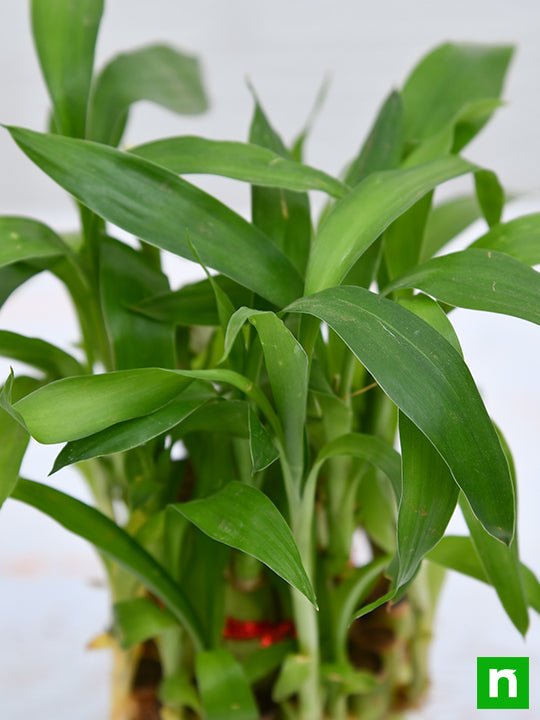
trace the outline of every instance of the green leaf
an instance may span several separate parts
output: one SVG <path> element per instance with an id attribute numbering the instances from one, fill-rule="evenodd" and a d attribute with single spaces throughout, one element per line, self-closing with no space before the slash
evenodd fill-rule
<path id="1" fill-rule="evenodd" d="M 413 579 L 424 557 L 441 539 L 456 506 L 458 498 L 458 488 L 447 466 L 428 439 L 399 411 L 400 442 L 403 462 L 403 490 L 398 512 L 397 550 L 394 586 L 396 593 Z M 453 327 L 447 316 L 437 302 L 420 293 L 412 298 L 400 299 L 400 304 L 413 312 L 432 326 L 462 355 L 460 344 Z"/>
<path id="2" fill-rule="evenodd" d="M 485 571 L 490 583 L 495 589 L 503 607 L 514 625 L 522 635 L 526 634 L 529 624 L 526 596 L 521 575 L 519 558 L 516 540 L 508 547 L 500 543 L 488 534 L 472 513 L 466 501 L 462 501 L 460 505 L 481 564 Z"/>
<path id="3" fill-rule="evenodd" d="M 154 438 L 176 427 L 198 409 L 204 406 L 215 395 L 199 383 L 195 383 L 179 394 L 177 398 L 152 413 L 115 424 L 89 436 L 67 443 L 56 458 L 50 475 L 68 465 L 92 458 L 125 451 L 137 447 Z"/>
<path id="4" fill-rule="evenodd" d="M 492 228 L 484 235 L 472 244 L 471 248 L 486 248 L 507 254 L 524 263 L 531 265 L 540 264 L 540 213 L 523 216 Z"/>
<path id="5" fill-rule="evenodd" d="M 30 439 L 28 433 L 15 418 L 0 406 L 0 435 L 1 439 L 0 448 L 0 509 L 5 499 L 10 495 L 17 483 L 22 462 Z M 6 390 L 9 397 L 13 391 L 15 399 L 25 395 L 39 386 L 39 382 L 33 378 L 19 377 L 13 382 L 11 375 L 6 384 Z"/>
<path id="6" fill-rule="evenodd" d="M 396 590 L 406 585 L 416 574 L 424 557 L 441 539 L 456 507 L 459 490 L 447 465 L 431 443 L 404 414 L 400 412 L 399 429 L 403 468 L 403 487 L 398 516 L 397 534 L 398 570 L 395 580 Z"/>
<path id="7" fill-rule="evenodd" d="M 3 409 L 0 407 L 0 435 L 2 438 L 2 442 L 0 446 L 0 507 L 2 507 L 5 499 L 9 497 L 17 483 L 21 465 L 30 439 L 29 435 L 21 425 Z"/>
<path id="8" fill-rule="evenodd" d="M 33 35 L 42 71 L 52 100 L 55 124 L 61 134 L 77 137 L 83 137 L 85 133 L 87 106 L 92 77 L 95 46 L 104 4 L 103 0 L 79 0 L 75 3 L 71 0 L 32 0 L 31 6 Z"/>
<path id="9" fill-rule="evenodd" d="M 93 434 L 120 422 L 151 413 L 167 403 L 182 391 L 188 384 L 187 380 L 171 371 L 150 368 L 68 378 L 51 383 L 30 394 L 15 404 L 16 411 L 20 413 L 33 437 L 43 443 L 53 443 L 78 439 Z"/>
<path id="10" fill-rule="evenodd" d="M 385 290 L 385 294 L 401 288 L 417 288 L 450 305 L 466 308 L 501 313 L 521 318 L 537 324 L 540 324 L 540 274 L 523 263 L 503 253 L 476 248 L 435 258 L 414 269 L 410 273 L 390 284 Z"/>
<path id="11" fill-rule="evenodd" d="M 21 217 L 2 216 L 0 220 L 0 268 L 11 264 L 40 258 L 47 258 L 58 257 L 66 253 L 68 249 L 59 236 L 44 224 L 37 221 Z"/>
<path id="12" fill-rule="evenodd" d="M 333 209 L 323 221 L 313 244 L 306 277 L 306 294 L 311 294 L 319 290 L 339 284 L 358 259 L 393 221 L 439 184 L 458 176 L 476 170 L 474 166 L 458 157 L 452 156 L 410 168 L 375 173 L 367 177 L 347 196 L 336 203 Z"/>
<path id="13" fill-rule="evenodd" d="M 272 392 L 284 432 L 285 452 L 294 478 L 297 482 L 301 476 L 303 468 L 304 429 L 306 414 L 308 382 L 308 358 L 303 348 L 283 322 L 274 313 L 258 311 L 243 307 L 239 309 L 231 319 L 227 331 L 225 341 L 225 358 L 229 353 L 244 323 L 248 320 L 253 324 L 259 335 Z"/>
<path id="14" fill-rule="evenodd" d="M 352 187 L 356 186 L 366 177 L 374 172 L 393 169 L 399 166 L 403 147 L 403 104 L 399 92 L 392 91 L 381 107 L 370 131 L 358 155 L 351 163 L 346 173 L 345 182 Z"/>
<path id="15" fill-rule="evenodd" d="M 105 555 L 118 563 L 132 574 L 159 598 L 189 633 L 199 649 L 205 645 L 203 630 L 199 627 L 193 610 L 189 605 L 181 590 L 164 569 L 127 533 L 107 517 L 95 509 L 55 489 L 33 481 L 20 479 L 11 497 L 32 506 L 51 517 L 69 531 L 87 540 Z"/>
<path id="16" fill-rule="evenodd" d="M 454 536 L 446 536 L 440 542 L 429 554 L 428 559 L 432 562 L 485 583 L 491 584 L 472 541 L 470 537 Z M 520 567 L 523 583 L 529 606 L 540 614 L 540 584 L 532 571 L 522 563 Z"/>
<path id="17" fill-rule="evenodd" d="M 160 607 L 153 601 L 148 598 L 137 598 L 132 600 L 128 600 L 115 603 L 113 607 L 115 630 L 119 635 L 122 648 L 128 649 L 149 639 L 155 638 L 165 630 L 177 624 L 177 619 L 169 610 Z"/>
<path id="18" fill-rule="evenodd" d="M 279 246 L 298 271 L 303 277 L 308 257 L 312 231 L 309 199 L 307 194 L 278 189 L 270 189 L 254 185 L 252 189 L 252 223 L 259 228 Z M 249 142 L 265 148 L 290 161 L 292 156 L 280 137 L 270 123 L 260 103 L 255 98 L 255 108 L 249 134 Z"/>
<path id="19" fill-rule="evenodd" d="M 234 279 L 279 306 L 291 301 L 301 293 L 301 279 L 289 261 L 267 237 L 217 200 L 167 170 L 136 156 L 94 143 L 38 133 L 11 127 L 10 132 L 23 151 L 54 180 L 98 215 L 151 244 L 195 261 L 190 241 L 194 243 L 203 263 Z"/>
<path id="20" fill-rule="evenodd" d="M 476 198 L 472 196 L 460 196 L 443 202 L 432 209 L 428 217 L 419 258 L 420 261 L 428 260 L 450 241 L 481 217 L 481 211 Z"/>
<path id="21" fill-rule="evenodd" d="M 467 104 L 480 100 L 499 98 L 508 66 L 514 50 L 508 46 L 498 46 L 444 43 L 422 59 L 409 76 L 403 88 L 402 93 L 405 115 L 406 136 L 410 141 L 421 141 L 431 136 L 446 126 Z M 460 144 L 462 148 L 485 124 L 486 118 L 472 125 Z"/>
<path id="22" fill-rule="evenodd" d="M 423 240 L 423 236 L 432 201 L 432 192 L 428 193 L 391 224 L 384 234 L 384 269 L 388 278 L 399 276 L 417 264 Z"/>
<path id="23" fill-rule="evenodd" d="M 476 172 L 474 178 L 477 197 L 482 213 L 490 227 L 494 226 L 500 222 L 505 202 L 505 195 L 504 190 L 497 176 L 493 171 L 481 170 Z"/>
<path id="24" fill-rule="evenodd" d="M 147 159 L 180 174 L 202 174 L 219 175 L 247 182 L 255 185 L 299 192 L 317 190 L 335 197 L 342 197 L 349 190 L 338 180 L 317 169 L 298 163 L 259 145 L 228 141 L 218 141 L 192 136 L 180 136 L 155 141 L 129 149 L 132 153 Z"/>
<path id="25" fill-rule="evenodd" d="M 397 500 L 401 497 L 401 462 L 399 454 L 382 439 L 374 435 L 355 433 L 351 433 L 337 437 L 325 445 L 319 453 L 311 471 L 317 473 L 324 462 L 333 457 L 344 455 L 364 460 L 383 472 L 390 482 Z"/>
<path id="26" fill-rule="evenodd" d="M 146 367 L 176 367 L 173 327 L 149 319 L 130 310 L 129 306 L 134 305 L 146 298 L 168 290 L 168 281 L 164 275 L 150 266 L 138 252 L 120 242 L 108 238 L 100 243 L 100 281 L 103 313 L 113 352 L 114 368 L 119 370 Z"/>
<path id="27" fill-rule="evenodd" d="M 0 356 L 16 360 L 43 370 L 48 375 L 53 378 L 78 375 L 82 374 L 84 371 L 79 362 L 69 354 L 57 347 L 47 342 L 37 338 L 31 338 L 8 331 L 0 330 Z"/>
<path id="28" fill-rule="evenodd" d="M 249 406 L 248 420 L 249 424 L 249 445 L 252 464 L 252 470 L 253 474 L 261 471 L 265 469 L 279 458 L 279 451 L 273 442 L 272 437 L 260 421 L 255 411 Z"/>
<path id="29" fill-rule="evenodd" d="M 270 312 L 253 314 L 249 319 L 258 333 L 275 402 L 284 432 L 285 452 L 294 477 L 301 478 L 303 467 L 304 431 L 306 414 L 308 383 L 308 359 L 304 350 L 291 332 L 275 314 Z"/>
<path id="30" fill-rule="evenodd" d="M 463 357 L 462 351 L 459 340 L 452 324 L 448 316 L 438 303 L 434 300 L 426 295 L 419 293 L 411 297 L 403 298 L 399 298 L 398 303 L 417 315 L 441 334 L 456 350 Z"/>
<path id="31" fill-rule="evenodd" d="M 196 676 L 206 720 L 257 720 L 260 716 L 257 706 L 245 674 L 240 665 L 228 651 L 221 649 L 197 653 L 195 660 Z"/>
<path id="32" fill-rule="evenodd" d="M 20 416 L 31 433 L 39 442 L 48 443 L 77 440 L 121 422 L 152 413 L 178 396 L 191 380 L 201 380 L 211 383 L 227 383 L 246 394 L 257 403 L 271 423 L 276 423 L 275 414 L 266 398 L 250 380 L 230 370 L 171 370 L 155 368 L 142 368 L 81 377 L 68 378 L 51 383 L 24 398 L 14 406 L 13 411 Z"/>
<path id="33" fill-rule="evenodd" d="M 370 372 L 384 391 L 430 440 L 448 465 L 456 482 L 465 493 L 475 513 L 489 533 L 507 543 L 513 538 L 515 519 L 515 499 L 507 462 L 496 434 L 470 372 L 456 350 L 424 321 L 397 304 L 361 288 L 344 287 L 330 289 L 295 302 L 287 311 L 313 315 L 325 322 L 338 334 Z"/>
<path id="34" fill-rule="evenodd" d="M 211 538 L 256 558 L 304 595 L 312 604 L 316 605 L 315 594 L 304 568 L 297 547 L 290 529 L 282 516 L 268 497 L 256 488 L 235 481 L 227 484 L 215 494 L 202 499 L 171 506 Z"/>
<path id="35" fill-rule="evenodd" d="M 188 115 L 200 114 L 207 109 L 208 103 L 203 85 L 199 63 L 195 57 L 187 55 L 165 45 L 151 45 L 115 57 L 106 65 L 97 78 L 93 90 L 90 109 L 88 138 L 102 143 L 116 146 L 120 142 L 126 126 L 131 106 L 140 101 L 148 101 L 164 107 L 173 112 Z"/>
<path id="36" fill-rule="evenodd" d="M 216 304 L 215 293 L 208 278 L 201 281 L 183 286 L 178 290 L 161 293 L 142 301 L 134 306 L 133 310 L 161 322 L 190 327 L 194 325 L 213 326 L 220 326 L 220 320 Z M 252 293 L 234 281 L 224 276 L 213 276 L 213 283 L 218 286 L 228 297 L 236 308 L 249 303 L 252 297 Z"/>

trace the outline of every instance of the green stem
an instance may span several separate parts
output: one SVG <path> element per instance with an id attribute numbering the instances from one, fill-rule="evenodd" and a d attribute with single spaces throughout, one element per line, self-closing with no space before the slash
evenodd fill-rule
<path id="1" fill-rule="evenodd" d="M 309 658 L 309 673 L 299 692 L 299 720 L 319 720 L 322 716 L 322 702 L 319 673 L 320 654 L 319 649 L 319 635 L 317 611 L 305 597 L 293 589 L 292 594 L 294 616 L 300 653 Z M 314 504 L 318 466 L 315 466 L 308 477 L 303 495 L 300 502 L 295 505 L 296 510 L 293 516 L 293 530 L 302 561 L 309 577 L 313 583 L 314 577 L 313 519 L 314 513 Z"/>

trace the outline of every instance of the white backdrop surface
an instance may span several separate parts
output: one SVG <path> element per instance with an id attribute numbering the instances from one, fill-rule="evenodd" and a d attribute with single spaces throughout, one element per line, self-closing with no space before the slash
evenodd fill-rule
<path id="1" fill-rule="evenodd" d="M 537 73 L 540 66 L 540 7 L 536 0 L 455 0 L 444 3 L 431 0 L 356 0 L 195 1 L 178 3 L 173 0 L 109 0 L 98 48 L 98 64 L 116 52 L 153 41 L 166 41 L 202 56 L 213 109 L 203 118 L 179 118 L 149 105 L 136 108 L 128 129 L 128 143 L 172 134 L 193 133 L 216 138 L 245 139 L 252 103 L 244 81 L 247 75 L 255 85 L 273 122 L 288 140 L 300 129 L 324 75 L 332 75 L 331 90 L 308 147 L 309 163 L 337 173 L 358 147 L 380 102 L 391 86 L 399 86 L 415 61 L 429 48 L 444 40 L 514 42 L 519 47 L 505 95 L 509 102 L 466 156 L 497 171 L 505 185 L 521 195 L 511 214 L 540 209 L 540 80 Z M 88 640 L 106 627 L 110 617 L 98 561 L 87 546 L 30 509 L 8 501 L 0 516 L 0 717 L 4 720 L 25 720 L 30 717 L 87 720 L 106 718 L 108 654 L 84 649 Z M 458 310 L 452 316 L 469 363 L 490 411 L 507 436 L 514 451 L 519 478 L 521 547 L 524 560 L 540 573 L 540 498 L 538 441 L 540 428 L 540 332 L 523 321 Z M 475 711 L 475 664 L 477 655 L 531 656 L 531 711 L 505 712 L 504 718 L 540 717 L 540 623 L 534 618 L 526 643 L 516 636 L 489 587 L 452 575 L 444 591 L 433 654 L 434 683 L 427 707 L 414 716 L 419 720 L 448 720 L 499 717 L 495 711 Z M 0 11 L 0 121 L 41 129 L 46 119 L 47 101 L 31 44 L 26 3 L 21 0 L 2 0 Z M 2 132 L 0 136 L 0 214 L 30 214 L 65 230 L 76 220 L 70 203 L 59 189 L 28 162 Z M 69 349 L 76 339 L 75 323 L 60 285 L 45 276 L 36 278 L 11 298 L 0 314 L 0 327 L 39 336 Z M 201 183 L 241 213 L 248 211 L 248 193 L 241 184 L 208 178 Z M 58 448 L 33 445 L 25 463 L 25 474 L 43 481 Z M 67 469 L 50 483 L 84 498 L 87 494 L 75 474 Z M 175 287 L 198 273 L 189 263 L 170 259 L 168 264 Z M 480 224 L 469 232 L 469 239 L 483 231 Z M 8 364 L 1 362 L 1 377 L 6 375 Z"/>

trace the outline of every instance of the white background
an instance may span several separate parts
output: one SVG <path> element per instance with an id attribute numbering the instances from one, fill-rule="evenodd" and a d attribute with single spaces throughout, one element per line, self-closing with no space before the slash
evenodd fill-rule
<path id="1" fill-rule="evenodd" d="M 446 39 L 516 43 L 519 47 L 505 95 L 510 105 L 499 113 L 485 134 L 466 151 L 468 157 L 497 171 L 507 187 L 521 195 L 511 213 L 540 210 L 540 93 L 540 42 L 540 7 L 536 0 L 452 0 L 309 1 L 200 0 L 180 3 L 173 0 L 109 0 L 98 48 L 98 65 L 115 52 L 160 39 L 202 56 L 213 110 L 202 118 L 179 118 L 149 105 L 137 107 L 126 136 L 129 143 L 171 134 L 194 133 L 214 138 L 245 139 L 252 106 L 244 79 L 248 76 L 255 85 L 273 122 L 288 140 L 300 129 L 323 77 L 330 72 L 333 84 L 307 150 L 310 163 L 336 173 L 357 150 L 381 99 L 392 86 L 399 86 L 416 60 L 432 46 Z M 105 628 L 109 620 L 106 591 L 100 585 L 100 566 L 88 547 L 31 510 L 8 501 L 0 516 L 0 713 L 1 720 L 25 720 L 30 717 L 88 720 L 107 717 L 107 652 L 85 651 L 85 642 Z M 452 316 L 468 361 L 491 412 L 514 449 L 520 486 L 520 524 L 522 553 L 526 562 L 539 572 L 540 455 L 537 448 L 540 426 L 539 331 L 523 321 L 457 310 Z M 477 655 L 530 655 L 532 711 L 506 712 L 502 718 L 538 717 L 540 702 L 540 623 L 534 617 L 526 644 L 515 634 L 490 589 L 460 577 L 451 577 L 444 592 L 433 655 L 434 682 L 428 705 L 416 718 L 446 720 L 499 717 L 496 712 L 475 711 L 475 660 Z M 2 0 L 0 8 L 0 121 L 40 129 L 44 126 L 48 104 L 31 44 L 26 3 L 21 0 Z M 24 158 L 3 132 L 0 138 L 0 214 L 31 214 L 65 231 L 76 220 L 70 203 L 59 189 Z M 76 326 L 60 286 L 47 277 L 38 277 L 13 296 L 2 310 L 0 327 L 39 336 L 67 348 L 76 340 Z M 247 213 L 249 195 L 243 185 L 213 178 L 203 183 L 239 212 Z M 44 481 L 57 448 L 33 446 L 24 468 L 27 475 Z M 84 498 L 84 490 L 73 472 L 66 471 L 51 482 Z M 184 262 L 170 262 L 175 287 L 194 271 Z M 480 224 L 469 233 L 469 239 L 483 231 Z M 0 365 L 4 377 L 8 364 Z"/>

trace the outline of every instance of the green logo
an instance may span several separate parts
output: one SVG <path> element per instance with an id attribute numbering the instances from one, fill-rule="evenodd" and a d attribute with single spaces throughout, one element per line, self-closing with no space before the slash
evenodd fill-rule
<path id="1" fill-rule="evenodd" d="M 529 709 L 529 657 L 477 657 L 477 709 Z"/>

